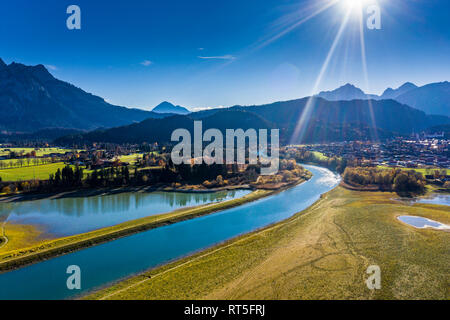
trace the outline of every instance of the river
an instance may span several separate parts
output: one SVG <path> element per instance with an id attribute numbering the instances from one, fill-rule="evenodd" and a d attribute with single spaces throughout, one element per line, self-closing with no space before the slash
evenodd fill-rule
<path id="1" fill-rule="evenodd" d="M 11 223 L 37 226 L 47 237 L 63 237 L 82 233 L 119 224 L 128 221 L 144 217 L 173 211 L 181 208 L 202 205 L 242 197 L 252 191 L 246 190 L 232 190 L 207 193 L 156 192 L 128 192 L 82 197 L 67 197 L 56 199 L 44 199 L 40 200 L 6 203 L 0 203 L 0 215 L 7 215 L 6 222 Z"/>
<path id="2" fill-rule="evenodd" d="M 85 293 L 143 271 L 207 248 L 227 240 L 288 218 L 294 214 L 307 208 L 319 199 L 320 195 L 336 187 L 339 182 L 339 176 L 326 169 L 314 166 L 304 165 L 314 175 L 309 181 L 272 196 L 234 208 L 225 210 L 205 216 L 150 230 L 55 258 L 18 269 L 0 275 L 0 299 L 67 299 Z M 78 265 L 81 270 L 81 290 L 68 290 L 66 283 L 68 276 L 66 270 L 69 265 Z"/>

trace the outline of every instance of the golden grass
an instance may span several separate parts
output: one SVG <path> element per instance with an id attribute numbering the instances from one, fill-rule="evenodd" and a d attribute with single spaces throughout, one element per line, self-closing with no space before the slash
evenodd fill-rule
<path id="1" fill-rule="evenodd" d="M 2 242 L 0 242 L 0 254 L 10 251 L 16 250 L 32 246 L 37 245 L 51 238 L 46 236 L 39 228 L 29 225 L 24 225 L 9 223 L 3 224 L 3 234 L 0 230 L 0 236 L 3 236 Z M 6 245 L 3 245 L 3 242 L 6 242 Z M 4 240 L 7 239 L 7 242 Z"/>
<path id="2" fill-rule="evenodd" d="M 310 208 L 281 223 L 238 238 L 219 246 L 131 278 L 87 296 L 87 299 L 386 299 L 449 299 L 450 259 L 450 233 L 441 231 L 416 229 L 397 221 L 396 216 L 404 214 L 419 215 L 450 224 L 450 208 L 443 206 L 417 204 L 413 205 L 393 200 L 395 194 L 376 192 L 357 192 L 338 187 L 324 196 Z M 369 265 L 379 265 L 382 273 L 382 290 L 370 291 L 365 284 L 366 270 Z"/>

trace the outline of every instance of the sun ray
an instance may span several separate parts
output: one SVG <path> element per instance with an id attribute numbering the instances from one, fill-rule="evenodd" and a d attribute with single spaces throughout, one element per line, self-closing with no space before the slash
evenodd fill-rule
<path id="1" fill-rule="evenodd" d="M 292 31 L 301 25 L 305 23 L 336 4 L 341 0 L 333 0 L 322 6 L 320 7 L 316 10 L 310 14 L 305 17 L 302 18 L 291 25 L 290 25 L 286 27 L 281 31 L 260 43 L 256 45 L 256 47 L 251 51 L 255 51 L 260 49 L 266 46 L 282 37 L 288 33 Z"/>
<path id="2" fill-rule="evenodd" d="M 303 7 L 301 13 L 307 12 L 313 10 L 313 12 L 301 18 L 290 18 L 285 21 L 287 19 L 281 19 L 283 20 L 281 31 L 274 35 L 266 36 L 264 40 L 257 41 L 248 46 L 239 53 L 237 53 L 234 59 L 226 60 L 215 66 L 194 76 L 186 82 L 186 86 L 195 83 L 195 79 L 200 79 L 202 78 L 218 72 L 224 69 L 228 66 L 243 59 L 261 49 L 285 35 L 333 6 L 343 0 L 322 0 L 323 5 L 317 4 L 317 0 L 313 2 L 311 2 L 311 6 Z M 293 15 L 292 11 L 289 15 Z"/>
<path id="3" fill-rule="evenodd" d="M 301 141 L 306 129 L 306 125 L 311 115 L 312 110 L 314 106 L 315 99 L 315 95 L 322 80 L 323 76 L 328 68 L 329 63 L 340 40 L 349 19 L 352 10 L 347 10 L 347 12 L 343 19 L 343 20 L 330 49 L 324 62 L 314 84 L 311 94 L 301 114 L 300 118 L 298 122 L 291 138 L 291 143 L 294 143 L 296 141 Z"/>
<path id="4" fill-rule="evenodd" d="M 368 75 L 366 55 L 365 45 L 364 28 L 363 15 L 362 10 L 359 14 L 359 33 L 361 52 L 361 57 L 366 90 L 370 90 L 370 87 Z M 373 108 L 372 100 L 368 98 L 368 103 L 369 111 L 371 119 L 370 119 L 372 127 L 371 130 L 371 139 L 374 141 L 378 141 L 378 135 L 376 129 L 376 123 Z"/>

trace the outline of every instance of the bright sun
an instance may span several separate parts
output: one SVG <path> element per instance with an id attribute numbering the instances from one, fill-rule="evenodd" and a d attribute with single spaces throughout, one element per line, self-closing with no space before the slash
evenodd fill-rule
<path id="1" fill-rule="evenodd" d="M 361 7 L 364 0 L 342 0 L 344 4 L 348 9 L 352 9 L 357 7 Z"/>

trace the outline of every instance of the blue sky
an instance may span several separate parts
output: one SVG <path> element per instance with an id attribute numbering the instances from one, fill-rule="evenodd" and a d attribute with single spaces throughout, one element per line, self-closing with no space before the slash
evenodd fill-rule
<path id="1" fill-rule="evenodd" d="M 164 99 L 193 109 L 239 104 L 250 105 L 303 97 L 311 94 L 320 71 L 348 9 L 343 0 L 295 27 L 297 23 L 328 4 L 332 0 L 232 0 L 222 1 L 200 0 L 128 1 L 78 0 L 16 0 L 2 3 L 0 17 L 0 57 L 7 63 L 14 61 L 32 65 L 45 64 L 55 76 L 102 97 L 113 104 L 150 109 Z M 448 18 L 450 4 L 449 0 L 377 0 L 381 10 L 381 30 L 364 30 L 368 83 L 364 75 L 361 52 L 358 14 L 353 11 L 316 90 L 330 90 L 349 82 L 378 95 L 388 86 L 397 87 L 408 80 L 420 85 L 432 82 L 450 80 L 450 22 Z M 82 15 L 82 30 L 67 30 L 66 25 L 66 8 L 72 4 L 80 5 Z M 363 0 L 363 8 L 377 1 Z"/>

